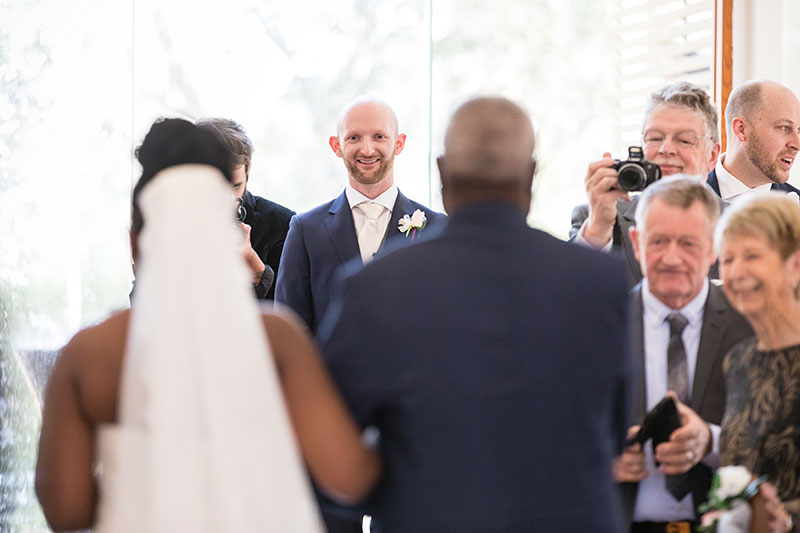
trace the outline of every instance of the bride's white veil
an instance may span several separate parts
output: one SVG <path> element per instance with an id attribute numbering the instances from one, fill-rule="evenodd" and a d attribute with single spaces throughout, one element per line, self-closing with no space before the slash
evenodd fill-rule
<path id="1" fill-rule="evenodd" d="M 126 531 L 134 520 L 143 532 L 311 532 L 323 529 L 294 439 L 249 276 L 238 249 L 243 234 L 235 223 L 232 189 L 216 168 L 204 165 L 178 165 L 162 171 L 142 190 L 139 203 L 145 224 L 138 238 L 137 278 L 120 389 L 119 414 L 113 464 L 104 466 L 100 522 L 109 526 L 108 530 Z"/>

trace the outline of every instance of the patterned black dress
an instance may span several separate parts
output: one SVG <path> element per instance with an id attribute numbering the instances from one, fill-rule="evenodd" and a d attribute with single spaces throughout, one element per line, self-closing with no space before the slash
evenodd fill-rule
<path id="1" fill-rule="evenodd" d="M 775 485 L 779 495 L 795 524 L 793 531 L 799 531 L 800 519 L 800 344 L 767 352 L 756 349 L 755 340 L 749 340 L 738 345 L 729 353 L 725 362 L 727 385 L 727 400 L 720 441 L 721 465 L 743 465 L 756 475 L 766 474 L 769 481 Z"/>

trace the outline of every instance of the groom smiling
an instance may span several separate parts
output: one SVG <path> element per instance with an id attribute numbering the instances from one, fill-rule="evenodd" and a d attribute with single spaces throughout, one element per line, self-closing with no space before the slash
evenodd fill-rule
<path id="1" fill-rule="evenodd" d="M 386 102 L 372 97 L 359 97 L 345 106 L 339 116 L 336 135 L 330 137 L 329 144 L 335 154 L 342 159 L 348 174 L 348 185 L 338 197 L 292 219 L 284 247 L 274 300 L 289 305 L 315 332 L 328 306 L 332 281 L 337 268 L 359 255 L 366 264 L 389 238 L 395 243 L 412 241 L 412 236 L 398 230 L 399 221 L 417 210 L 424 212 L 427 224 L 435 227 L 445 222 L 445 216 L 409 199 L 400 192 L 394 182 L 394 158 L 403 151 L 406 135 L 399 132 L 396 114 Z"/>
<path id="2" fill-rule="evenodd" d="M 358 257 L 365 263 L 369 262 L 385 241 L 391 239 L 394 245 L 413 241 L 404 226 L 402 234 L 398 224 L 405 216 L 420 211 L 425 213 L 426 221 L 419 224 L 443 225 L 447 217 L 405 197 L 394 183 L 393 159 L 404 149 L 406 135 L 398 132 L 397 116 L 386 102 L 370 97 L 360 97 L 347 104 L 339 115 L 336 135 L 330 137 L 329 144 L 335 154 L 343 160 L 348 174 L 348 185 L 338 197 L 292 219 L 283 250 L 274 300 L 291 307 L 306 323 L 311 330 L 315 332 L 328 306 L 335 273 L 343 264 Z M 322 499 L 321 506 L 328 533 L 358 533 L 362 532 L 361 513 L 337 507 Z"/>

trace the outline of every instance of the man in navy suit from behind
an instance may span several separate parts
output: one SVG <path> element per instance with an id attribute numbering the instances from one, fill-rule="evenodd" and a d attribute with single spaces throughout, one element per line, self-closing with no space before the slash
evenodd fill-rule
<path id="1" fill-rule="evenodd" d="M 737 87 L 730 95 L 725 111 L 727 142 L 727 152 L 720 156 L 715 168 L 708 176 L 708 183 L 717 194 L 727 201 L 748 192 L 773 189 L 798 194 L 798 190 L 787 183 L 790 171 L 800 149 L 800 101 L 791 90 L 776 82 L 767 80 L 750 80 Z"/>
<path id="2" fill-rule="evenodd" d="M 376 98 L 360 97 L 349 103 L 340 113 L 336 135 L 330 137 L 329 144 L 336 155 L 342 158 L 348 173 L 348 186 L 338 197 L 292 219 L 282 255 L 274 300 L 288 305 L 303 319 L 312 331 L 316 330 L 328 306 L 332 281 L 338 268 L 350 260 L 360 256 L 366 263 L 383 244 L 401 245 L 419 236 L 403 233 L 398 230 L 398 221 L 407 214 L 411 215 L 418 209 L 425 213 L 427 225 L 423 231 L 427 233 L 446 220 L 445 216 L 409 199 L 399 191 L 394 182 L 394 158 L 403 151 L 406 135 L 399 132 L 396 115 L 388 104 Z M 370 245 L 360 239 L 366 219 L 362 207 L 368 204 L 377 204 L 383 207 L 376 221 L 383 237 L 369 249 L 361 249 Z"/>
<path id="3" fill-rule="evenodd" d="M 626 426 L 631 366 L 628 333 L 628 296 L 623 264 L 617 257 L 563 242 L 526 225 L 534 168 L 534 134 L 529 117 L 520 107 L 504 98 L 484 97 L 468 101 L 453 114 L 445 139 L 445 153 L 438 159 L 444 204 L 450 218 L 441 233 L 417 244 L 386 254 L 344 279 L 318 333 L 332 375 L 359 424 L 377 429 L 385 476 L 366 503 L 377 532 L 619 531 L 621 521 L 608 461 L 621 449 Z"/>

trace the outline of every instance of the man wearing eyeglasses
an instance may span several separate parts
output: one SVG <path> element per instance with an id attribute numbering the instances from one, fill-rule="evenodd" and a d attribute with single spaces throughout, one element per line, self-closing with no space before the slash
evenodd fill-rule
<path id="1" fill-rule="evenodd" d="M 643 151 L 647 159 L 659 165 L 664 176 L 679 174 L 705 177 L 715 166 L 720 150 L 718 127 L 718 115 L 706 92 L 702 88 L 687 82 L 677 82 L 666 86 L 651 95 L 646 107 L 642 130 Z M 642 279 L 641 269 L 636 259 L 629 234 L 629 228 L 634 225 L 634 217 L 637 201 L 619 187 L 613 158 L 607 151 L 601 160 L 590 163 L 584 182 L 590 203 L 578 206 L 573 210 L 570 240 L 599 249 L 618 251 L 626 257 L 631 273 L 631 287 Z"/>
<path id="2" fill-rule="evenodd" d="M 728 151 L 721 155 L 715 169 L 708 175 L 708 184 L 726 201 L 754 191 L 777 190 L 796 194 L 800 191 L 787 183 L 790 171 L 800 149 L 800 101 L 792 91 L 776 82 L 765 80 L 751 80 L 732 90 L 725 111 Z"/>

